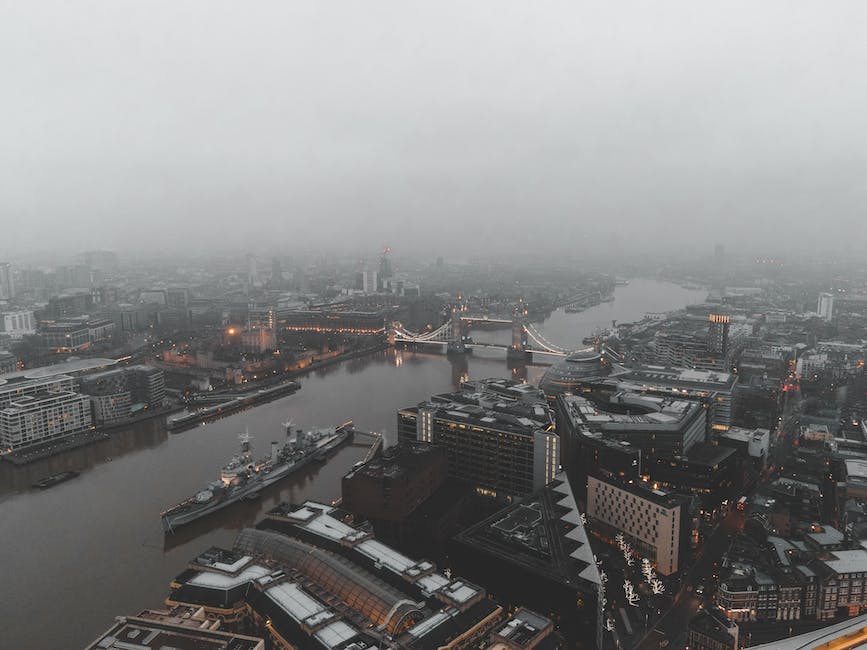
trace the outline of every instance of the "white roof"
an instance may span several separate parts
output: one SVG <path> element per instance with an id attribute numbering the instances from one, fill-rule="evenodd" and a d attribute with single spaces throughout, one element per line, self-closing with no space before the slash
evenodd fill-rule
<path id="1" fill-rule="evenodd" d="M 415 562 L 402 554 L 376 540 L 370 539 L 362 542 L 358 544 L 357 549 L 366 556 L 372 559 L 376 562 L 380 563 L 397 573 L 403 573 L 416 564 Z"/>
<path id="2" fill-rule="evenodd" d="M 234 573 L 253 559 L 249 556 L 243 556 L 235 562 L 231 564 L 228 564 L 220 562 L 214 562 L 211 566 L 217 569 L 230 573 Z"/>
<path id="3" fill-rule="evenodd" d="M 822 561 L 837 574 L 841 574 L 859 572 L 867 572 L 867 550 L 863 549 L 840 551 L 834 551 L 832 555 L 838 559 L 826 560 Z"/>
<path id="4" fill-rule="evenodd" d="M 333 648 L 347 641 L 356 635 L 357 631 L 341 620 L 339 620 L 328 625 L 317 632 L 314 636 L 329 648 Z"/>
<path id="5" fill-rule="evenodd" d="M 295 583 L 285 582 L 265 590 L 267 595 L 297 622 L 307 622 L 310 626 L 334 616 L 324 605 L 307 594 Z"/>
<path id="6" fill-rule="evenodd" d="M 845 461 L 846 469 L 848 477 L 867 478 L 867 460 L 863 459 L 859 459 L 848 459 Z"/>
<path id="7" fill-rule="evenodd" d="M 262 577 L 270 573 L 270 571 L 262 566 L 253 564 L 249 566 L 236 576 L 228 575 L 211 571 L 202 571 L 187 582 L 192 585 L 227 590 Z"/>
<path id="8" fill-rule="evenodd" d="M 416 583 L 429 593 L 432 593 L 446 586 L 450 581 L 442 575 L 438 574 L 430 574 L 419 579 Z"/>
<path id="9" fill-rule="evenodd" d="M 462 604 L 477 594 L 478 590 L 474 587 L 462 581 L 456 581 L 440 592 L 457 602 Z"/>
<path id="10" fill-rule="evenodd" d="M 307 529 L 334 540 L 341 540 L 357 532 L 356 529 L 343 523 L 327 514 L 323 514 L 307 522 L 304 526 Z"/>
<path id="11" fill-rule="evenodd" d="M 414 626 L 409 630 L 409 634 L 417 638 L 422 636 L 434 629 L 449 618 L 451 618 L 449 614 L 441 611 Z"/>

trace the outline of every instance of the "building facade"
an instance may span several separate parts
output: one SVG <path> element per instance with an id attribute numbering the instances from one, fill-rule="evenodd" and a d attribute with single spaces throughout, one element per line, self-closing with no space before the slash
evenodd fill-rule
<path id="1" fill-rule="evenodd" d="M 67 391 L 43 391 L 13 398 L 8 405 L 0 411 L 0 446 L 7 451 L 17 451 L 37 445 L 61 439 L 90 429 L 92 422 L 90 401 L 87 396 Z"/>
<path id="2" fill-rule="evenodd" d="M 587 513 L 591 518 L 607 526 L 611 532 L 622 532 L 638 554 L 652 561 L 661 575 L 670 575 L 678 570 L 681 553 L 688 541 L 688 528 L 684 522 L 687 511 L 685 498 L 660 490 L 648 489 L 633 483 L 605 480 L 592 476 L 588 480 Z"/>
<path id="3" fill-rule="evenodd" d="M 36 322 L 32 311 L 28 310 L 19 310 L 0 313 L 0 332 L 14 341 L 36 333 Z"/>
<path id="4" fill-rule="evenodd" d="M 526 496 L 544 487 L 559 472 L 560 458 L 559 438 L 555 432 L 546 428 L 545 421 L 518 417 L 497 409 L 492 403 L 489 408 L 458 402 L 431 402 L 398 411 L 398 439 L 438 445 L 444 448 L 448 459 L 449 476 L 475 486 L 481 492 L 492 496 L 509 497 Z"/>

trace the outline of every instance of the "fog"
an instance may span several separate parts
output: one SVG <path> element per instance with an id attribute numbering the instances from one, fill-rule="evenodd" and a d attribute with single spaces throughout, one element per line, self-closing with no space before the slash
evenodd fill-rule
<path id="1" fill-rule="evenodd" d="M 122 1 L 0 1 L 0 259 L 44 251 L 103 247 L 119 251 L 332 250 L 391 248 L 428 254 L 532 252 L 540 254 L 651 250 L 667 255 L 725 245 L 728 250 L 860 250 L 866 242 L 867 68 L 867 3 L 849 2 L 481 2 Z"/>

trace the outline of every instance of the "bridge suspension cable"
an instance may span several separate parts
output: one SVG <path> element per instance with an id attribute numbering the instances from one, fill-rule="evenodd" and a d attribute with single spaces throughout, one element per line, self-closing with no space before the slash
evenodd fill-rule
<path id="1" fill-rule="evenodd" d="M 555 345 L 546 339 L 531 325 L 525 325 L 524 330 L 532 341 L 545 351 L 565 354 L 570 351 Z"/>

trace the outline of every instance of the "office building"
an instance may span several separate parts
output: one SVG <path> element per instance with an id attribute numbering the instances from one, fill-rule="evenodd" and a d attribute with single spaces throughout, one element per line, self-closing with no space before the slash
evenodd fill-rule
<path id="1" fill-rule="evenodd" d="M 559 472 L 560 458 L 559 438 L 554 431 L 550 411 L 544 402 L 531 404 L 493 392 L 469 387 L 464 390 L 435 396 L 420 405 L 400 410 L 398 414 L 398 440 L 422 442 L 443 447 L 447 455 L 450 477 L 474 486 L 482 493 L 505 498 L 526 496 L 542 488 Z"/>
<path id="2" fill-rule="evenodd" d="M 49 319 L 57 321 L 66 320 L 74 317 L 91 314 L 94 308 L 94 300 L 91 291 L 72 291 L 63 295 L 55 296 L 51 297 L 43 315 L 39 318 Z"/>
<path id="3" fill-rule="evenodd" d="M 601 529 L 610 541 L 621 531 L 638 555 L 651 561 L 661 575 L 670 575 L 678 570 L 681 557 L 688 547 L 690 536 L 688 498 L 660 489 L 654 489 L 640 482 L 625 482 L 613 477 L 605 479 L 590 476 L 588 480 L 587 513 L 591 520 L 602 525 Z"/>
<path id="4" fill-rule="evenodd" d="M 110 251 L 96 250 L 94 251 L 88 251 L 83 254 L 83 258 L 84 264 L 94 270 L 100 271 L 104 273 L 111 273 L 117 270 L 118 260 L 116 253 Z"/>
<path id="5" fill-rule="evenodd" d="M 746 461 L 746 453 L 740 452 L 734 448 L 706 443 L 700 443 L 691 448 L 686 454 L 669 456 L 659 455 L 652 458 L 645 463 L 644 470 L 653 484 L 684 494 L 694 495 L 699 501 L 706 517 L 711 518 L 722 513 L 722 504 L 726 501 L 736 500 L 743 491 L 744 481 L 744 465 Z"/>
<path id="6" fill-rule="evenodd" d="M 29 379 L 23 371 L 7 379 L 0 379 L 0 409 L 8 406 L 17 398 L 42 392 L 72 392 L 76 390 L 76 383 L 72 376 L 58 373 L 47 376 L 36 377 Z M 32 374 L 37 375 L 39 369 Z"/>
<path id="7" fill-rule="evenodd" d="M 15 311 L 8 311 L 0 313 L 0 334 L 14 340 L 19 340 L 25 336 L 29 336 L 36 333 L 36 323 L 33 312 L 29 310 L 19 310 Z"/>
<path id="8" fill-rule="evenodd" d="M 15 286 L 12 274 L 12 269 L 11 264 L 4 262 L 0 262 L 0 300 L 11 300 L 16 297 Z"/>
<path id="9" fill-rule="evenodd" d="M 159 407 L 165 398 L 165 383 L 163 371 L 157 368 L 143 365 L 134 365 L 86 375 L 80 378 L 80 391 L 90 397 L 93 407 L 94 420 L 102 425 L 125 419 L 144 409 Z"/>
<path id="10" fill-rule="evenodd" d="M 39 331 L 43 348 L 59 353 L 66 353 L 84 350 L 89 348 L 94 344 L 111 338 L 115 330 L 115 322 L 109 319 L 99 319 L 77 318 L 62 322 L 48 322 L 41 325 Z"/>
<path id="11" fill-rule="evenodd" d="M 770 443 L 770 433 L 768 429 L 745 429 L 738 427 L 733 427 L 718 437 L 718 444 L 736 449 L 749 458 L 751 463 L 757 471 L 765 470 L 768 462 Z"/>
<path id="12" fill-rule="evenodd" d="M 590 353 L 577 353 L 573 356 L 589 357 L 583 361 L 561 362 L 548 369 L 540 382 L 540 386 L 551 400 L 557 395 L 568 392 L 590 398 L 596 403 L 609 402 L 613 396 L 622 391 L 659 397 L 663 396 L 700 403 L 708 410 L 708 430 L 723 431 L 732 426 L 733 394 L 738 383 L 738 376 L 730 373 L 646 365 L 633 368 L 626 368 L 605 360 L 605 355 Z"/>
<path id="13" fill-rule="evenodd" d="M 410 546 L 410 541 L 419 541 L 421 531 L 414 530 L 416 522 L 411 516 L 443 486 L 448 475 L 448 462 L 443 448 L 421 443 L 402 442 L 385 450 L 381 455 L 350 471 L 342 479 L 342 507 L 359 519 L 370 521 L 377 538 L 404 548 Z"/>
<path id="14" fill-rule="evenodd" d="M 822 620 L 834 618 L 842 611 L 847 616 L 852 617 L 867 612 L 867 549 L 860 548 L 853 550 L 842 550 L 820 556 L 811 568 L 819 575 L 817 599 L 816 618 Z"/>
<path id="15" fill-rule="evenodd" d="M 689 621 L 687 647 L 691 650 L 738 650 L 738 626 L 733 622 L 719 608 L 713 607 L 709 609 L 701 608 L 695 616 Z"/>
<path id="16" fill-rule="evenodd" d="M 818 298 L 817 313 L 824 320 L 829 321 L 833 320 L 834 310 L 834 298 L 833 294 L 827 293 L 820 293 Z"/>
<path id="17" fill-rule="evenodd" d="M 220 619 L 222 629 L 234 629 L 244 625 L 266 639 L 268 647 L 282 650 L 371 649 L 385 644 L 410 650 L 442 647 L 469 648 L 482 642 L 500 623 L 504 611 L 488 598 L 484 589 L 460 577 L 443 575 L 430 561 L 412 559 L 375 539 L 370 533 L 350 525 L 342 512 L 330 506 L 309 501 L 295 506 L 284 504 L 272 510 L 257 529 L 245 529 L 238 535 L 232 550 L 213 548 L 195 558 L 172 582 L 167 606 L 202 607 L 206 616 Z"/>
<path id="18" fill-rule="evenodd" d="M 691 401 L 622 391 L 612 396 L 609 402 L 593 402 L 586 398 L 573 395 L 558 396 L 556 411 L 560 416 L 558 420 L 558 432 L 564 439 L 564 445 L 569 446 L 579 432 L 600 433 L 608 439 L 626 442 L 642 451 L 643 456 L 661 454 L 668 456 L 687 453 L 697 443 L 704 441 L 706 433 L 706 411 L 701 404 Z"/>
<path id="19" fill-rule="evenodd" d="M 90 429 L 92 423 L 90 402 L 87 396 L 67 391 L 46 391 L 27 394 L 11 399 L 7 406 L 0 409 L 0 447 L 5 450 L 16 451 L 64 438 Z"/>

